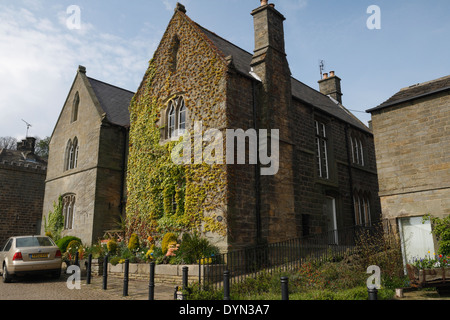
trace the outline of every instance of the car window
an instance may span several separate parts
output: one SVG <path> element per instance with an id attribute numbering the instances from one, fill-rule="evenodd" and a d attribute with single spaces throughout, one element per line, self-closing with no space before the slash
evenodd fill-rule
<path id="1" fill-rule="evenodd" d="M 6 252 L 10 250 L 12 243 L 12 239 L 9 239 L 3 248 L 2 252 L 3 251 L 7 251 Z"/>
<path id="2" fill-rule="evenodd" d="M 55 244 L 47 237 L 26 237 L 22 238 L 17 238 L 16 241 L 16 247 L 19 248 L 28 247 L 49 246 L 54 246 Z"/>

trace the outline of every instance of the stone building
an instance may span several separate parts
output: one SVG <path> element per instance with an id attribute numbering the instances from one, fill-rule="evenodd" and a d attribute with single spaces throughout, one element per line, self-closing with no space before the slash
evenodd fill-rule
<path id="1" fill-rule="evenodd" d="M 360 225 L 370 225 L 379 219 L 380 208 L 373 137 L 371 130 L 347 110 L 342 104 L 341 79 L 332 72 L 319 81 L 319 92 L 291 76 L 284 43 L 284 16 L 271 4 L 261 1 L 261 6 L 252 11 L 255 31 L 255 49 L 253 55 L 196 23 L 187 16 L 185 7 L 179 3 L 131 105 L 130 151 L 127 216 L 138 216 L 153 210 L 152 196 L 150 175 L 155 159 L 145 143 L 153 139 L 155 147 L 167 145 L 178 129 L 184 132 L 193 132 L 197 123 L 201 122 L 203 132 L 214 127 L 225 138 L 227 129 L 248 131 L 253 129 L 259 133 L 258 142 L 264 141 L 260 130 L 279 130 L 279 169 L 276 175 L 261 175 L 261 169 L 266 167 L 262 161 L 255 164 L 247 156 L 244 164 L 232 164 L 204 166 L 186 166 L 185 184 L 178 182 L 184 191 L 184 217 L 190 224 L 195 219 L 201 219 L 200 227 L 224 250 L 262 243 L 273 242 Z M 161 212 L 152 219 L 166 222 L 174 217 L 173 207 L 163 205 L 161 199 Z M 339 240 L 336 231 L 329 241 L 336 244 Z M 151 128 L 158 132 L 157 138 Z"/>
<path id="2" fill-rule="evenodd" d="M 61 195 L 63 199 L 64 230 L 62 236 L 71 235 L 81 238 L 84 244 L 90 244 L 102 236 L 106 230 L 117 229 L 116 223 L 123 214 L 126 194 L 125 180 L 128 142 L 129 113 L 128 109 L 133 93 L 128 91 L 86 76 L 86 69 L 80 66 L 52 134 L 49 146 L 48 168 L 45 184 L 45 200 L 42 214 L 45 218 L 53 208 L 53 204 Z M 44 233 L 44 225 L 41 232 Z"/>
<path id="3" fill-rule="evenodd" d="M 431 227 L 429 223 L 422 223 L 422 216 L 429 214 L 441 218 L 450 214 L 450 76 L 404 88 L 376 108 L 368 110 L 372 117 L 379 181 L 379 191 L 383 218 L 389 220 L 391 224 L 398 227 L 403 240 L 403 248 L 407 259 L 414 257 L 424 257 L 429 252 L 437 252 L 436 244 L 430 233 Z"/>
<path id="4" fill-rule="evenodd" d="M 44 197 L 45 179 L 47 167 L 46 161 L 42 159 L 34 153 L 36 138 L 28 137 L 17 144 L 17 150 L 0 149 L 0 245 L 3 245 L 4 241 L 11 236 L 30 235 L 40 234 L 40 230 Z"/>

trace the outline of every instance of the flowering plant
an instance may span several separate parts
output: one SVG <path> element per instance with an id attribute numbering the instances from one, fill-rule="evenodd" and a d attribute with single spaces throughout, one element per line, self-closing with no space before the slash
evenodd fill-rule
<path id="1" fill-rule="evenodd" d="M 444 256 L 441 254 L 437 255 L 433 253 L 433 257 L 429 256 L 424 258 L 414 258 L 412 264 L 419 269 L 426 269 L 439 268 L 450 267 L 450 256 Z"/>

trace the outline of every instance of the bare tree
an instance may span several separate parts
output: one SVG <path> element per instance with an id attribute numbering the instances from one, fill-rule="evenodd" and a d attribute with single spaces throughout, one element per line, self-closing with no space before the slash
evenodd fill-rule
<path id="1" fill-rule="evenodd" d="M 0 137 L 0 149 L 15 150 L 17 149 L 17 139 L 13 137 L 7 136 L 5 137 Z"/>

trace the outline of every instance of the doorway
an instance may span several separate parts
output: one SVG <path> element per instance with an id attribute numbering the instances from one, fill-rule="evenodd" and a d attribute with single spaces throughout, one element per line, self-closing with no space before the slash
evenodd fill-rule
<path id="1" fill-rule="evenodd" d="M 430 221 L 423 221 L 423 219 L 420 215 L 419 217 L 413 217 L 401 218 L 398 220 L 401 240 L 401 244 L 404 264 L 411 263 L 414 259 L 418 259 L 432 256 L 434 253 L 434 245 L 433 236 L 431 232 L 431 225 Z"/>

